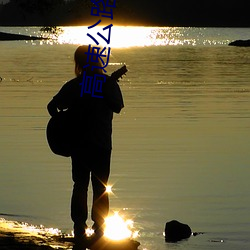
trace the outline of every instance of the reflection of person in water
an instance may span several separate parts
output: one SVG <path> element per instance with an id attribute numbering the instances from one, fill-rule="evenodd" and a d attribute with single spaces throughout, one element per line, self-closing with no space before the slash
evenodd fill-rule
<path id="1" fill-rule="evenodd" d="M 87 194 L 90 177 L 91 176 L 93 190 L 92 219 L 94 223 L 92 227 L 95 231 L 95 235 L 103 235 L 103 230 L 104 218 L 108 215 L 109 207 L 109 203 L 106 188 L 110 172 L 111 142 L 112 124 L 113 112 L 118 113 L 124 107 L 122 95 L 118 84 L 108 76 L 102 87 L 102 94 L 103 98 L 92 97 L 91 94 L 85 93 L 81 96 L 81 83 L 83 80 L 83 73 L 94 78 L 94 74 L 103 74 L 101 62 L 88 62 L 87 54 L 88 46 L 79 46 L 75 53 L 75 68 L 76 78 L 66 83 L 48 105 L 48 110 L 51 116 L 55 115 L 58 110 L 67 109 L 71 111 L 72 115 L 72 123 L 75 136 L 73 136 L 73 143 L 71 156 L 72 160 L 72 176 L 74 183 L 71 204 L 71 216 L 74 223 L 74 230 L 75 240 L 85 238 L 86 221 L 88 216 Z M 96 67 L 92 72 L 92 66 Z M 90 66 L 85 68 L 88 63 Z"/>

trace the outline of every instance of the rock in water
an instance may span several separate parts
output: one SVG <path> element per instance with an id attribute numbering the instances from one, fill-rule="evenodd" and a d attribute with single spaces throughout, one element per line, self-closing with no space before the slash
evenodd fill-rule
<path id="1" fill-rule="evenodd" d="M 165 241 L 168 242 L 175 242 L 179 241 L 183 239 L 186 239 L 190 237 L 192 233 L 191 228 L 187 225 L 174 220 L 171 221 L 166 223 L 165 228 Z"/>

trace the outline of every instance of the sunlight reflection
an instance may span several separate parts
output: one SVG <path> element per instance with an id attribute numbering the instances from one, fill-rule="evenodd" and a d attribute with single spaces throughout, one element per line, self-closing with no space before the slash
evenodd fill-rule
<path id="1" fill-rule="evenodd" d="M 1 228 L 10 229 L 16 232 L 29 233 L 27 234 L 38 236 L 58 236 L 62 234 L 61 232 L 62 231 L 57 228 L 47 228 L 42 225 L 38 226 L 31 225 L 27 223 L 21 222 L 20 223 L 15 221 L 8 221 L 4 219 L 1 218 L 0 221 Z"/>
<path id="2" fill-rule="evenodd" d="M 90 228 L 87 228 L 85 231 L 87 237 L 91 237 L 94 233 L 94 230 Z"/>
<path id="3" fill-rule="evenodd" d="M 110 47 L 113 48 L 118 48 L 136 46 L 148 46 L 152 44 L 150 37 L 151 29 L 144 27 L 132 27 L 114 26 L 112 29 Z M 98 32 L 103 33 L 102 28 L 104 27 L 96 27 L 94 31 L 88 30 L 87 26 L 83 26 L 79 27 L 65 27 L 63 32 L 58 38 L 58 42 L 61 44 L 65 43 L 76 44 L 93 44 L 93 40 L 86 35 L 89 33 L 95 37 Z M 100 46 L 105 46 L 106 42 L 102 39 L 98 39 Z"/>
<path id="4" fill-rule="evenodd" d="M 110 193 L 108 194 L 113 193 L 112 190 L 112 186 L 111 185 L 107 185 L 106 188 L 106 193 Z"/>
<path id="5" fill-rule="evenodd" d="M 152 46 L 153 45 L 157 46 L 160 45 L 183 45 L 184 43 L 194 45 L 196 40 L 192 39 L 183 39 L 183 31 L 181 28 L 171 27 L 150 27 L 128 26 L 114 26 L 112 29 L 110 47 L 113 48 L 120 48 Z M 88 33 L 95 37 L 98 32 L 103 33 L 103 26 L 95 27 L 94 31 L 86 26 L 82 26 L 78 27 L 63 27 L 64 32 L 58 36 L 58 43 L 62 44 L 66 43 L 73 44 L 93 44 L 92 39 L 87 36 L 87 32 Z M 106 42 L 103 40 L 98 38 L 98 42 L 100 42 L 100 46 L 107 46 Z"/>
<path id="6" fill-rule="evenodd" d="M 200 45 L 205 46 L 221 45 L 228 44 L 229 40 L 224 37 L 220 38 L 213 35 L 211 35 L 211 29 L 204 28 L 186 27 L 155 27 L 133 26 L 112 26 L 111 39 L 109 46 L 112 48 L 127 48 L 134 47 L 157 46 L 195 46 Z M 106 34 L 103 30 L 104 26 L 97 26 L 93 29 L 90 29 L 86 26 L 72 26 L 70 27 L 62 27 L 64 32 L 58 35 L 58 43 L 65 44 L 93 44 L 92 39 L 86 34 L 88 33 L 97 39 L 101 47 L 107 46 L 106 41 L 96 35 L 99 32 L 105 36 Z"/>
<path id="7" fill-rule="evenodd" d="M 115 212 L 114 215 L 107 218 L 106 217 L 105 224 L 106 224 L 105 227 L 104 236 L 112 240 L 116 241 L 123 240 L 131 238 L 135 238 L 138 237 L 138 231 L 134 231 L 133 233 L 133 221 L 131 220 L 125 220 L 120 216 L 118 212 Z"/>
<path id="8" fill-rule="evenodd" d="M 14 233 L 18 233 L 18 235 L 25 235 L 25 237 L 32 236 L 44 239 L 51 239 L 51 237 L 61 237 L 66 240 L 67 238 L 72 239 L 74 236 L 73 232 L 70 234 L 62 234 L 61 230 L 54 228 L 47 228 L 42 225 L 38 226 L 31 225 L 27 223 L 21 222 L 11 221 L 7 221 L 4 219 L 0 218 L 0 227 L 6 231 Z M 134 222 L 131 220 L 125 220 L 120 216 L 118 212 L 115 212 L 114 215 L 107 217 L 105 221 L 105 226 L 104 235 L 108 240 L 115 241 L 121 241 L 130 239 L 134 239 L 139 236 L 138 231 L 135 231 L 133 226 Z M 94 230 L 89 227 L 86 231 L 86 235 L 90 238 L 94 234 Z"/>

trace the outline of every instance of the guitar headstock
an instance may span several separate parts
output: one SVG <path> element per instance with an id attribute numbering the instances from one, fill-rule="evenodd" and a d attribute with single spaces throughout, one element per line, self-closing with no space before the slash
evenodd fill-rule
<path id="1" fill-rule="evenodd" d="M 120 78 L 128 71 L 126 65 L 122 66 L 122 67 L 111 74 L 111 78 L 116 81 L 120 80 L 118 79 Z"/>

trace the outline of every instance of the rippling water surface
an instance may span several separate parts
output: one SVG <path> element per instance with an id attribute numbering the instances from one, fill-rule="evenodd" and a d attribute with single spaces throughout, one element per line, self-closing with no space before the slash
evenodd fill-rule
<path id="1" fill-rule="evenodd" d="M 110 181 L 113 186 L 114 195 L 110 196 L 111 210 L 118 210 L 127 217 L 135 220 L 135 226 L 140 232 L 141 249 L 150 250 L 181 249 L 249 249 L 250 244 L 249 237 L 250 223 L 249 218 L 250 200 L 249 196 L 250 158 L 250 48 L 227 47 L 229 41 L 249 38 L 250 29 L 176 28 L 138 28 L 134 29 L 124 27 L 122 32 L 116 34 L 114 29 L 112 55 L 108 69 L 110 73 L 125 62 L 130 70 L 120 84 L 125 99 L 125 107 L 120 115 L 116 115 L 114 119 L 112 170 Z M 86 41 L 86 27 L 64 28 L 66 33 L 74 34 L 77 29 L 78 40 L 62 34 L 58 43 L 34 42 L 0 42 L 0 75 L 3 79 L 0 83 L 0 213 L 21 215 L 20 220 L 59 228 L 65 231 L 70 231 L 72 226 L 69 215 L 71 190 L 71 178 L 70 159 L 53 155 L 48 148 L 45 136 L 45 130 L 49 117 L 46 110 L 46 105 L 64 82 L 74 77 L 73 54 L 78 44 Z M 166 221 L 176 219 L 189 224 L 194 231 L 204 232 L 204 234 L 176 244 L 166 244 L 162 235 Z M 37 33 L 38 28 L 1 28 L 0 31 L 9 31 L 30 34 Z M 127 46 L 119 35 L 126 32 L 135 36 L 129 37 Z M 83 34 L 83 41 L 78 35 Z"/>

